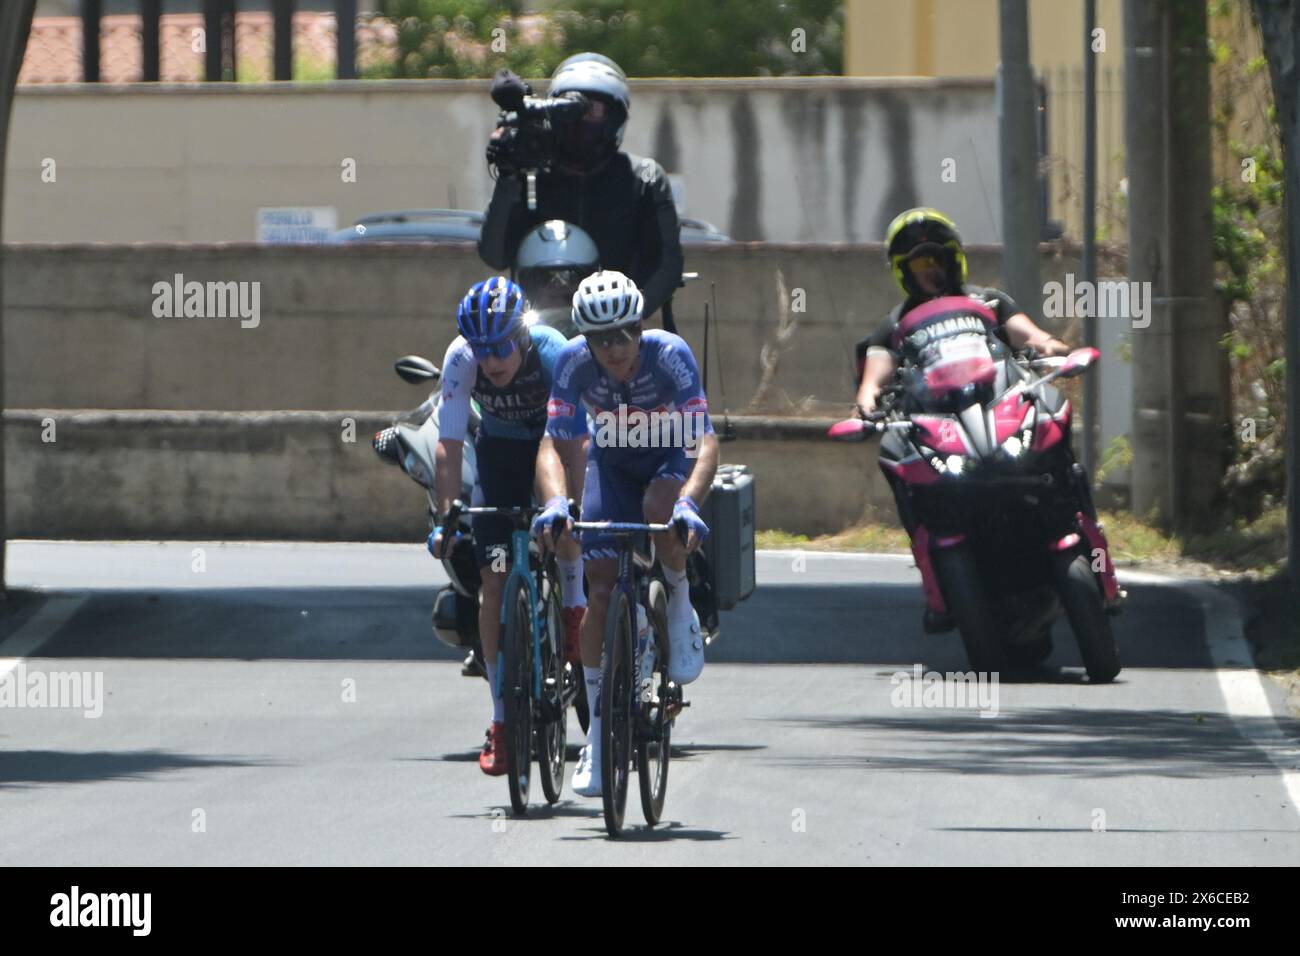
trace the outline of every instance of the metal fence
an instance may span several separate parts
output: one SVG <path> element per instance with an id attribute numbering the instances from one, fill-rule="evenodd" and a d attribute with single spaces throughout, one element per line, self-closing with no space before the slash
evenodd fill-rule
<path id="1" fill-rule="evenodd" d="M 1060 222 L 1067 237 L 1082 241 L 1083 196 L 1084 72 L 1080 66 L 1044 70 L 1040 77 L 1044 89 L 1047 139 L 1045 153 L 1049 217 Z M 1097 69 L 1097 238 L 1123 240 L 1126 227 L 1126 203 L 1121 191 L 1125 173 L 1123 79 L 1122 70 L 1111 66 Z"/>
<path id="2" fill-rule="evenodd" d="M 19 77 L 19 84 L 73 83 L 82 81 L 82 48 L 83 20 L 79 17 L 45 17 L 34 19 Z M 196 82 L 204 79 L 204 53 L 196 41 L 205 26 L 202 13 L 174 13 L 160 17 L 160 79 L 165 82 Z M 138 15 L 111 15 L 102 18 L 100 33 L 100 79 L 111 84 L 142 81 L 142 21 Z M 306 79 L 333 78 L 336 49 L 336 25 L 334 13 L 299 11 L 293 16 L 293 49 L 300 76 Z M 240 12 L 235 18 L 235 42 L 238 59 L 237 78 L 247 81 L 269 80 L 272 76 L 273 25 L 270 12 Z M 384 21 L 359 16 L 356 25 L 358 69 L 363 70 L 372 63 L 391 59 L 396 45 L 396 27 Z"/>

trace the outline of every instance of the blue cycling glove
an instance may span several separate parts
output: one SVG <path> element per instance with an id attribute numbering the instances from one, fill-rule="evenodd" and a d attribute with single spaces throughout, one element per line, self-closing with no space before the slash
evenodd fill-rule
<path id="1" fill-rule="evenodd" d="M 676 524 L 680 523 L 684 525 L 688 533 L 694 532 L 701 543 L 709 535 L 709 529 L 706 523 L 702 520 L 698 506 L 690 497 L 682 496 L 676 503 L 672 512 L 671 523 Z"/>
<path id="2" fill-rule="evenodd" d="M 557 523 L 564 524 L 570 518 L 569 503 L 565 497 L 557 495 L 548 500 L 543 510 L 535 516 L 532 527 L 532 533 L 539 538 L 548 526 L 552 526 Z"/>
<path id="3" fill-rule="evenodd" d="M 438 559 L 443 557 L 440 551 L 444 544 L 445 530 L 442 526 L 433 528 L 427 539 L 427 547 L 432 556 Z M 448 554 L 460 537 L 459 531 L 451 534 L 450 541 L 446 543 Z"/>

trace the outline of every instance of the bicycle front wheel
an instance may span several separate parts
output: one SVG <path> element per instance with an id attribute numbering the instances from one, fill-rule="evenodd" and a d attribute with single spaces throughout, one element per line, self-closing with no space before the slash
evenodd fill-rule
<path id="1" fill-rule="evenodd" d="M 504 704 L 507 751 L 507 775 L 512 809 L 517 816 L 526 813 L 529 797 L 529 779 L 532 749 L 533 619 L 529 590 L 524 580 L 513 576 L 507 586 L 504 602 L 505 620 L 501 635 L 502 665 L 498 679 Z"/>
<path id="2" fill-rule="evenodd" d="M 666 792 L 670 751 L 671 722 L 666 716 L 669 699 L 669 682 L 667 671 L 669 648 L 667 625 L 667 596 L 663 585 L 656 579 L 650 583 L 648 616 L 651 633 L 649 644 L 644 652 L 647 658 L 640 670 L 644 676 L 638 680 L 638 692 L 636 730 L 637 734 L 636 751 L 639 788 L 644 818 L 651 827 L 658 823 L 662 815 Z"/>
<path id="3" fill-rule="evenodd" d="M 601 750 L 602 800 L 607 831 L 613 837 L 621 836 L 623 828 L 630 766 L 632 758 L 632 709 L 633 699 L 632 678 L 633 632 L 629 602 L 626 594 L 620 590 L 611 595 L 605 629 L 599 702 L 601 721 Z"/>
<path id="4" fill-rule="evenodd" d="M 539 708 L 540 721 L 536 730 L 539 776 L 547 803 L 554 804 L 559 798 L 562 790 L 566 756 L 567 708 L 565 701 L 566 668 L 563 651 L 564 631 L 559 583 L 548 574 L 544 577 L 546 592 L 543 598 L 543 621 L 546 629 L 540 636 L 542 692 Z"/>

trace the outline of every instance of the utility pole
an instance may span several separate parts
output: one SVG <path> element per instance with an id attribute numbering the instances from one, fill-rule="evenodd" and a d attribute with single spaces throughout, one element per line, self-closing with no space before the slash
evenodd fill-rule
<path id="1" fill-rule="evenodd" d="M 1003 278 L 1007 291 L 1026 312 L 1037 319 L 1041 313 L 1042 291 L 1039 275 L 1038 248 L 1041 232 L 1039 212 L 1039 160 L 1035 119 L 1035 90 L 1029 57 L 1027 0 L 999 0 L 1000 32 L 1000 61 L 997 73 L 997 92 L 1000 144 L 1000 171 L 1003 237 Z"/>
<path id="2" fill-rule="evenodd" d="M 22 0 L 18 2 L 0 5 L 0 224 L 3 219 L 4 176 L 10 115 L 19 72 L 23 61 L 36 0 Z M 3 370 L 4 366 L 3 333 L 4 320 L 2 279 L 3 275 L 3 247 L 0 245 L 0 598 L 5 594 L 5 555 L 7 543 L 7 534 L 5 518 L 5 500 L 3 400 Z"/>
<path id="3" fill-rule="evenodd" d="M 1163 1 L 1124 0 L 1125 69 L 1125 137 L 1128 191 L 1129 279 L 1151 289 L 1149 327 L 1132 331 L 1133 389 L 1134 410 L 1132 444 L 1131 506 L 1134 513 L 1144 517 L 1153 513 L 1166 525 L 1173 523 L 1172 490 L 1168 469 L 1173 455 L 1169 439 L 1169 378 L 1164 359 L 1172 353 L 1172 312 L 1170 305 L 1168 237 L 1165 228 L 1165 102 L 1163 97 L 1166 60 Z"/>
<path id="4" fill-rule="evenodd" d="M 1167 529 L 1186 529 L 1208 518 L 1227 462 L 1224 429 L 1229 410 L 1221 340 L 1227 321 L 1214 296 L 1209 117 L 1209 74 L 1206 9 L 1201 0 L 1125 0 L 1125 137 L 1127 152 L 1130 279 L 1150 291 L 1149 314 L 1132 325 L 1134 408 L 1132 508 L 1139 516 L 1154 512 Z"/>
<path id="5" fill-rule="evenodd" d="M 1083 279 L 1089 288 L 1096 288 L 1097 275 L 1096 256 L 1096 56 L 1093 50 L 1092 32 L 1096 24 L 1096 0 L 1084 0 L 1084 35 L 1083 39 L 1084 89 L 1082 252 Z M 1097 456 L 1100 409 L 1099 376 L 1095 374 L 1084 375 L 1083 442 L 1083 465 L 1091 481 L 1095 479 L 1098 466 Z M 1084 345 L 1096 348 L 1099 340 L 1097 313 L 1093 308 L 1084 318 Z"/>

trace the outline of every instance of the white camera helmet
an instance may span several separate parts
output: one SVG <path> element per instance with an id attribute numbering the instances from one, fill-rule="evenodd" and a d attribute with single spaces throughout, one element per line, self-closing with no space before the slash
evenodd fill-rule
<path id="1" fill-rule="evenodd" d="M 583 333 L 601 332 L 635 324 L 643 318 L 644 300 L 641 292 L 633 281 L 621 272 L 603 269 L 584 278 L 573 298 L 572 318 L 579 331 Z"/>

